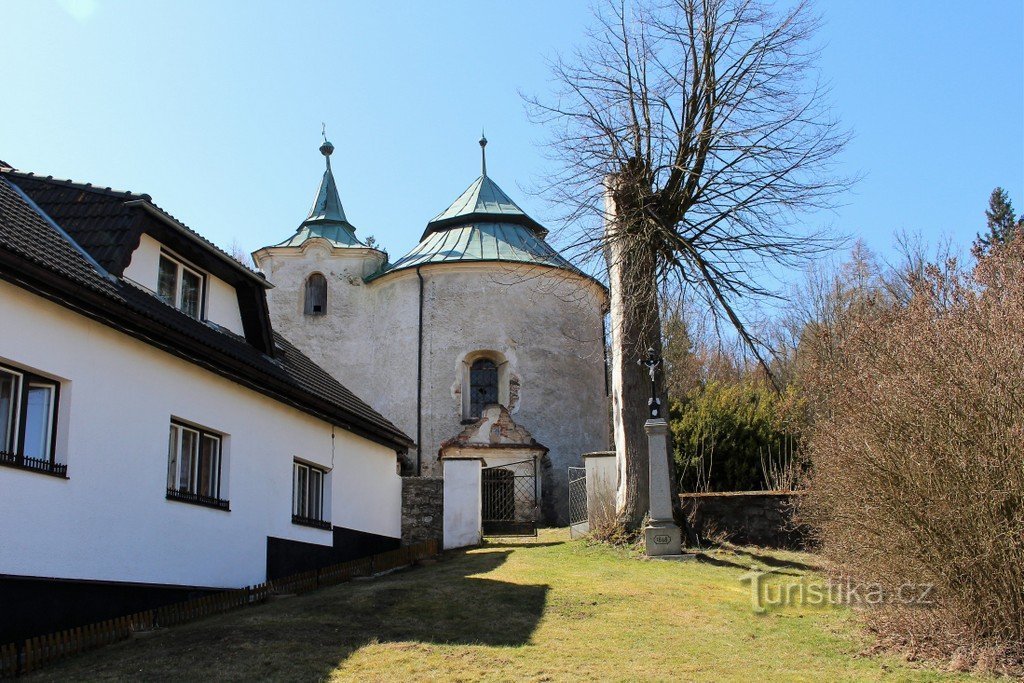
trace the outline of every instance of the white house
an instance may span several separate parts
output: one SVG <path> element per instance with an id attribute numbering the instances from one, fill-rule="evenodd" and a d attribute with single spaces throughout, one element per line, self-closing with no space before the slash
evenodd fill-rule
<path id="1" fill-rule="evenodd" d="M 539 511 L 548 523 L 567 523 L 567 467 L 582 465 L 582 454 L 608 449 L 609 405 L 606 377 L 604 321 L 609 299 L 605 287 L 573 266 L 545 241 L 547 230 L 515 204 L 482 167 L 481 173 L 451 205 L 428 222 L 418 244 L 404 257 L 389 263 L 386 252 L 360 241 L 342 206 L 330 160 L 335 148 L 326 140 L 320 149 L 328 164 L 308 216 L 288 239 L 253 253 L 254 260 L 276 286 L 268 295 L 273 325 L 347 386 L 356 391 L 414 439 L 406 475 L 439 476 L 444 454 L 464 451 L 446 446 L 454 440 L 469 440 L 463 429 L 484 419 L 487 406 L 504 406 L 502 436 L 485 445 L 478 439 L 474 446 L 488 467 L 505 467 L 515 457 L 538 473 Z M 511 483 L 493 487 L 500 500 L 509 500 Z M 484 496 L 485 523 L 492 508 Z M 507 442 L 528 434 L 526 443 Z M 503 477 L 496 480 L 511 482 L 511 470 Z"/>
<path id="2" fill-rule="evenodd" d="M 401 503 L 400 458 L 413 444 L 411 439 L 271 329 L 266 297 L 270 284 L 156 206 L 149 197 L 0 169 L 0 530 L 0 642 L 182 599 L 185 594 L 257 583 L 271 578 L 396 547 L 400 538 Z"/>

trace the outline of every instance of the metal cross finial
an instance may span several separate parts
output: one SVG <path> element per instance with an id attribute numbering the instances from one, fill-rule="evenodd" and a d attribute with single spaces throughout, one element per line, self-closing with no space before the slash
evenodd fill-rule
<path id="1" fill-rule="evenodd" d="M 650 376 L 651 390 L 651 396 L 648 401 L 651 419 L 659 419 L 661 416 L 661 402 L 657 395 L 656 386 L 656 368 L 664 362 L 657 354 L 654 348 L 649 348 L 645 357 L 638 360 L 638 364 L 647 367 Z"/>
<path id="2" fill-rule="evenodd" d="M 325 122 L 322 122 L 322 134 L 323 138 L 326 143 L 326 127 Z"/>
<path id="3" fill-rule="evenodd" d="M 481 137 L 479 143 L 481 147 L 482 161 L 482 175 L 486 177 L 486 156 L 485 149 L 488 141 L 487 141 L 482 128 Z"/>

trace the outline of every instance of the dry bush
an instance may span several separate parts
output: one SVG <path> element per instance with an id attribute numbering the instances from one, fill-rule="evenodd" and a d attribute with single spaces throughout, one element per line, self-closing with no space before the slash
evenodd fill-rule
<path id="1" fill-rule="evenodd" d="M 1016 244 L 982 262 L 971 275 L 948 263 L 923 269 L 906 301 L 877 303 L 853 314 L 842 338 L 826 340 L 838 352 L 813 359 L 808 376 L 821 400 L 809 443 L 814 470 L 803 514 L 819 531 L 822 550 L 837 569 L 856 580 L 884 585 L 891 596 L 902 584 L 934 584 L 934 607 L 891 604 L 864 612 L 881 635 L 918 653 L 950 655 L 962 669 L 964 653 L 976 653 L 974 665 L 991 670 L 992 652 L 1001 653 L 1002 662 L 1021 662 L 1024 655 L 1024 244 Z"/>

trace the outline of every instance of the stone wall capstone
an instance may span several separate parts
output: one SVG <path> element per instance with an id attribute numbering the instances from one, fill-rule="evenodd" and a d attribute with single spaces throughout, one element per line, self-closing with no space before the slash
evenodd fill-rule
<path id="1" fill-rule="evenodd" d="M 802 494 L 798 492 L 751 491 L 746 492 L 698 493 L 680 494 L 682 508 L 694 531 L 701 540 L 725 540 L 734 544 L 798 550 L 805 548 L 807 531 L 794 521 L 794 507 Z"/>
<path id="2" fill-rule="evenodd" d="M 402 477 L 402 545 L 408 545 L 433 539 L 443 544 L 443 477 Z"/>

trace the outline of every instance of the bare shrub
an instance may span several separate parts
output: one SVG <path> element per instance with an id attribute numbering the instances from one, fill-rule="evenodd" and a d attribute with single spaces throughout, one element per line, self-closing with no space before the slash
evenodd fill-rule
<path id="1" fill-rule="evenodd" d="M 964 652 L 976 653 L 975 666 L 991 671 L 992 652 L 1019 663 L 1024 652 L 1024 244 L 1015 244 L 981 262 L 972 275 L 950 262 L 925 268 L 910 284 L 911 295 L 904 300 L 869 305 L 853 313 L 841 339 L 821 340 L 830 353 L 816 355 L 805 378 L 823 399 L 808 443 L 814 468 L 803 514 L 818 529 L 822 550 L 837 570 L 866 582 L 876 582 L 892 591 L 907 583 L 934 585 L 932 608 L 894 604 L 865 612 L 879 633 L 911 647 L 909 651 L 956 656 L 958 667 L 965 667 Z"/>

